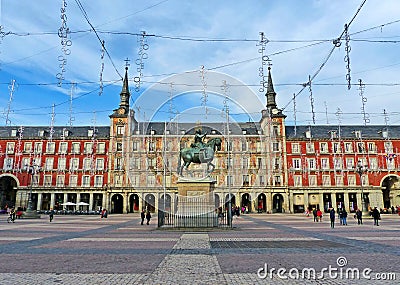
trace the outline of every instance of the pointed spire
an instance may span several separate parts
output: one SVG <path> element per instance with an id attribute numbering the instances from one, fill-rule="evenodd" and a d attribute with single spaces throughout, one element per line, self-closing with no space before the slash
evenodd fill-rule
<path id="1" fill-rule="evenodd" d="M 129 103 L 130 95 L 128 83 L 128 68 L 126 65 L 125 70 L 125 77 L 124 75 L 122 90 L 120 94 L 120 107 L 125 109 L 127 112 L 129 108 Z"/>
<path id="2" fill-rule="evenodd" d="M 265 96 L 267 97 L 267 106 L 266 104 L 267 109 L 271 110 L 275 108 L 275 109 L 277 108 L 275 99 L 276 95 L 276 93 L 275 93 L 272 81 L 271 72 L 270 73 L 271 68 L 269 65 L 268 70 L 268 76 L 267 87 L 267 91 Z"/>

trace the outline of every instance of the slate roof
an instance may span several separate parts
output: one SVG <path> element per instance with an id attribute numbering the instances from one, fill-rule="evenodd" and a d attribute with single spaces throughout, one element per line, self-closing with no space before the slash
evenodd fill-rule
<path id="1" fill-rule="evenodd" d="M 88 130 L 94 129 L 92 126 L 78 126 L 66 127 L 56 126 L 52 129 L 54 130 L 53 138 L 58 139 L 62 138 L 63 130 L 69 130 L 69 135 L 65 139 L 72 138 L 89 138 L 88 134 Z M 49 138 L 50 132 L 49 126 L 27 126 L 23 128 L 23 139 L 32 138 L 39 138 L 44 139 Z M 17 130 L 21 127 L 11 126 L 2 126 L 0 129 L 0 138 L 10 138 L 16 136 L 12 136 L 13 130 L 17 132 L 17 138 L 19 135 Z M 100 126 L 95 128 L 96 135 L 98 139 L 108 139 L 110 136 L 110 126 Z M 40 136 L 40 131 L 44 131 L 43 136 Z"/>
<path id="2" fill-rule="evenodd" d="M 400 139 L 400 126 L 389 126 L 387 127 L 383 125 L 347 125 L 343 126 L 319 125 L 312 125 L 310 126 L 296 126 L 296 133 L 294 126 L 285 126 L 287 140 L 288 139 L 299 139 L 303 140 L 306 139 L 306 132 L 310 130 L 312 139 L 320 140 L 324 139 L 328 140 L 331 139 L 331 135 L 332 131 L 336 132 L 337 136 L 339 136 L 339 129 L 341 139 L 360 139 L 356 137 L 356 132 L 361 132 L 361 139 L 385 139 L 383 134 L 387 129 L 388 133 L 388 138 L 393 139 Z"/>

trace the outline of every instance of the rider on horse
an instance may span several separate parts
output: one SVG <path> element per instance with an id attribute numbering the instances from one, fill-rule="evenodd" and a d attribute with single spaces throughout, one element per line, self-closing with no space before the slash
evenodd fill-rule
<path id="1" fill-rule="evenodd" d="M 191 144 L 191 148 L 197 148 L 199 149 L 204 147 L 205 145 L 205 143 L 203 141 L 207 133 L 203 134 L 202 134 L 200 129 L 198 129 L 197 131 L 196 129 L 194 143 Z"/>

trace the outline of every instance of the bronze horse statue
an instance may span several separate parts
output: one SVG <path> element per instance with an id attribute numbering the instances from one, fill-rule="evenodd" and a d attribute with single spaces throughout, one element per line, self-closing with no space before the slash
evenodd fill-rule
<path id="1" fill-rule="evenodd" d="M 180 152 L 177 172 L 179 176 L 182 176 L 183 168 L 189 171 L 188 168 L 191 163 L 201 164 L 202 163 L 207 163 L 207 169 L 206 171 L 208 175 L 214 170 L 215 166 L 212 162 L 216 150 L 221 150 L 221 145 L 222 141 L 221 138 L 212 138 L 208 142 L 203 145 L 205 146 L 200 148 L 198 147 L 194 147 L 184 148 L 180 150 Z M 181 164 L 181 160 L 183 160 L 184 164 Z"/>

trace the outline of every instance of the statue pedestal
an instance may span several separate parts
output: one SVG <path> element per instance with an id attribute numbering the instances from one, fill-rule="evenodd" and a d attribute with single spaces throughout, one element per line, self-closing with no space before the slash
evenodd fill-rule
<path id="1" fill-rule="evenodd" d="M 213 191 L 214 191 L 216 181 L 208 177 L 201 179 L 192 179 L 180 178 L 177 183 L 178 187 L 178 195 L 179 193 L 177 204 L 176 221 L 175 226 L 180 227 L 214 227 L 218 226 L 217 214 L 215 210 L 214 195 Z"/>

